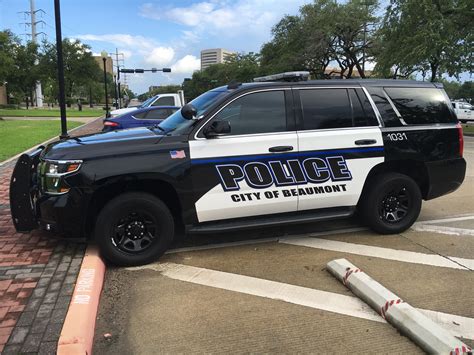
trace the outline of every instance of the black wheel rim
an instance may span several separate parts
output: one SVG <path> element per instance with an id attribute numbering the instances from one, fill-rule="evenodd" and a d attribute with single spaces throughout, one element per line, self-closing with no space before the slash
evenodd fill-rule
<path id="1" fill-rule="evenodd" d="M 409 193 L 406 187 L 402 186 L 389 190 L 381 200 L 379 206 L 379 215 L 380 219 L 387 223 L 394 224 L 399 222 L 405 218 L 409 211 L 411 204 L 411 198 Z"/>
<path id="2" fill-rule="evenodd" d="M 158 226 L 156 220 L 150 215 L 144 212 L 131 212 L 118 220 L 113 229 L 111 239 L 114 246 L 120 250 L 129 254 L 139 254 L 149 249 L 151 245 L 155 243 L 159 237 L 158 232 Z"/>

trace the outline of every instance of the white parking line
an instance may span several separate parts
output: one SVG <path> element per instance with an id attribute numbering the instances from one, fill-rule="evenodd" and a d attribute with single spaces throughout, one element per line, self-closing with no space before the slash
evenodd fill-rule
<path id="1" fill-rule="evenodd" d="M 453 217 L 441 219 L 429 220 L 417 222 L 416 221 L 415 225 L 426 224 L 431 224 L 444 223 L 460 221 L 470 220 L 474 219 L 474 215 L 468 214 L 470 215 L 465 215 L 457 217 Z"/>
<path id="2" fill-rule="evenodd" d="M 373 257 L 404 262 L 459 269 L 466 270 L 473 269 L 474 264 L 474 260 L 468 259 L 449 257 L 445 257 L 435 254 L 427 254 L 416 252 L 378 247 L 359 244 L 336 241 L 316 238 L 281 238 L 279 242 L 286 244 L 302 246 L 320 249 L 353 254 Z"/>
<path id="3" fill-rule="evenodd" d="M 147 269 L 158 271 L 162 275 L 172 279 L 256 296 L 277 300 L 321 310 L 369 320 L 384 323 L 384 319 L 380 316 L 365 303 L 358 298 L 299 286 L 246 276 L 191 266 L 169 263 L 157 263 L 126 269 L 132 271 Z M 445 313 L 419 309 L 420 311 L 454 335 L 474 340 L 474 319 Z"/>
<path id="4" fill-rule="evenodd" d="M 421 223 L 423 224 L 416 224 L 411 228 L 416 231 L 427 232 L 432 232 L 436 233 L 452 235 L 461 236 L 474 236 L 474 229 L 466 229 L 453 227 L 425 224 Z"/>
<path id="5" fill-rule="evenodd" d="M 273 238 L 268 238 L 247 240 L 234 242 L 222 243 L 211 244 L 193 247 L 187 247 L 172 249 L 168 250 L 165 254 L 173 254 L 183 252 L 197 251 L 239 246 L 249 245 L 272 242 L 278 242 L 280 238 L 278 237 L 271 237 Z M 356 227 L 354 228 L 350 228 L 328 231 L 312 233 L 296 235 L 287 237 L 288 238 L 296 238 L 318 236 L 325 236 L 339 234 L 351 233 L 368 230 L 367 228 L 361 227 Z"/>

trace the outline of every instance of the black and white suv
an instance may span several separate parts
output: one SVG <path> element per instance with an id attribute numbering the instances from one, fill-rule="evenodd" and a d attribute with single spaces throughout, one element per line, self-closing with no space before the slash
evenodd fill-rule
<path id="1" fill-rule="evenodd" d="M 19 159 L 11 181 L 11 211 L 16 228 L 21 231 L 35 229 L 39 224 L 66 237 L 95 237 L 105 257 L 116 264 L 131 265 L 150 262 L 165 252 L 172 240 L 177 225 L 184 225 L 188 232 L 211 232 L 348 217 L 358 210 L 370 227 L 380 233 L 398 233 L 410 227 L 418 217 L 423 199 L 429 200 L 456 190 L 464 180 L 466 163 L 463 157 L 463 134 L 450 103 L 441 85 L 423 82 L 386 80 L 335 80 L 323 81 L 235 83 L 206 92 L 154 128 L 140 128 L 60 140 Z"/>

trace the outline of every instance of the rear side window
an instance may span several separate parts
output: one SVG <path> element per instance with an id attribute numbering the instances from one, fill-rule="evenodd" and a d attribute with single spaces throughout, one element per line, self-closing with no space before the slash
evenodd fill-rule
<path id="1" fill-rule="evenodd" d="M 147 115 L 146 114 L 146 119 L 152 119 L 150 120 L 160 119 L 164 119 L 168 117 L 170 113 L 171 112 L 167 109 L 155 109 L 157 110 L 153 110 L 149 111 Z"/>
<path id="2" fill-rule="evenodd" d="M 361 89 L 310 89 L 308 90 L 299 90 L 300 98 L 303 110 L 304 130 L 342 128 L 355 127 L 378 126 L 378 122 L 369 101 Z"/>
<path id="3" fill-rule="evenodd" d="M 383 120 L 386 127 L 394 127 L 401 126 L 402 124 L 386 96 L 384 90 L 380 87 L 367 86 L 366 88 L 375 104 Z"/>
<path id="4" fill-rule="evenodd" d="M 140 119 L 144 119 L 146 116 L 148 112 L 146 110 L 145 112 L 134 114 L 133 113 L 133 117 Z"/>
<path id="5" fill-rule="evenodd" d="M 442 91 L 436 88 L 392 88 L 386 87 L 385 90 L 399 112 L 403 120 L 409 125 L 443 123 L 449 123 L 456 122 L 456 118 L 452 114 L 445 97 Z"/>
<path id="6" fill-rule="evenodd" d="M 153 102 L 152 106 L 174 106 L 174 98 L 172 97 L 160 97 L 154 102 Z"/>
<path id="7" fill-rule="evenodd" d="M 353 127 L 351 107 L 347 91 L 346 89 L 308 89 L 299 91 L 303 111 L 304 129 L 307 130 L 322 129 Z"/>
<path id="8" fill-rule="evenodd" d="M 354 127 L 374 126 L 378 126 L 378 121 L 368 99 L 362 89 L 348 89 L 349 95 L 351 101 L 353 118 L 353 123 Z"/>

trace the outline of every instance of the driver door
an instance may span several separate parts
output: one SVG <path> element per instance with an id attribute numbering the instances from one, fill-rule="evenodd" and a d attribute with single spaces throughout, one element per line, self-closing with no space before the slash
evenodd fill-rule
<path id="1" fill-rule="evenodd" d="M 294 126 L 291 89 L 273 89 L 246 93 L 228 103 L 202 126 L 190 142 L 191 167 L 196 211 L 199 222 L 297 211 L 298 196 L 283 196 L 284 185 L 293 184 L 285 158 L 298 151 L 298 141 Z M 227 121 L 230 125 L 230 132 L 213 138 L 207 137 L 203 133 L 214 121 Z"/>

